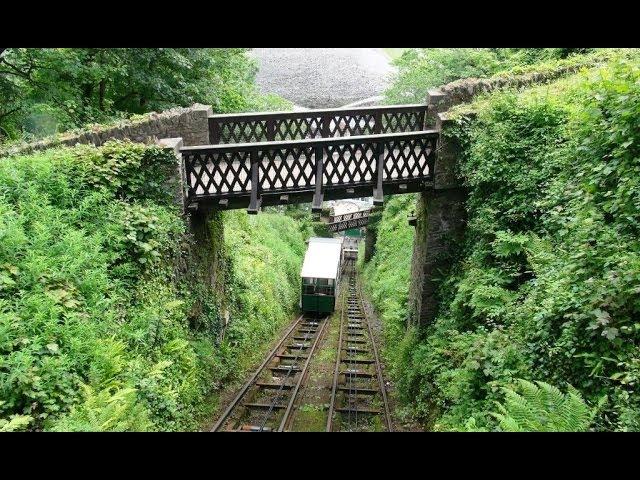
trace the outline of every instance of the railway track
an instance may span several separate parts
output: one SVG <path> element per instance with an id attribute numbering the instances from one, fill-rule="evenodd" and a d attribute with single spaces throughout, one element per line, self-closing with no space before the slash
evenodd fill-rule
<path id="1" fill-rule="evenodd" d="M 361 290 L 357 282 L 354 265 L 351 263 L 345 266 L 348 277 L 346 300 L 343 304 L 338 345 L 330 404 L 327 421 L 326 431 L 358 431 L 381 430 L 391 431 L 390 417 L 387 399 L 377 350 L 369 321 L 362 303 Z"/>
<path id="2" fill-rule="evenodd" d="M 249 432 L 284 431 L 288 427 L 296 398 L 300 388 L 307 376 L 309 364 L 318 343 L 327 327 L 327 317 L 317 319 L 303 314 L 294 323 L 244 386 L 219 419 L 211 431 L 240 431 Z"/>
<path id="3" fill-rule="evenodd" d="M 391 430 L 389 410 L 377 350 L 369 321 L 363 306 L 361 291 L 356 277 L 354 260 L 349 260 L 345 265 L 346 280 L 341 303 L 339 338 L 326 426 L 326 431 L 352 431 Z M 291 423 L 298 394 L 307 379 L 309 366 L 317 347 L 328 328 L 329 317 L 317 318 L 302 314 L 293 324 L 243 387 L 210 431 L 271 432 L 288 430 Z"/>

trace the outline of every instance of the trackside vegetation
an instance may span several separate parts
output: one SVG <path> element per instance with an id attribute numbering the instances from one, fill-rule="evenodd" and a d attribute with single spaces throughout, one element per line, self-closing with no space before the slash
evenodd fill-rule
<path id="1" fill-rule="evenodd" d="M 637 57 L 626 55 L 549 85 L 518 92 L 497 93 L 458 109 L 455 126 L 445 133 L 462 139 L 464 149 L 460 174 L 469 193 L 466 239 L 456 261 L 439 278 L 440 310 L 433 325 L 407 328 L 407 296 L 410 265 L 398 251 L 409 252 L 413 230 L 405 220 L 415 203 L 406 196 L 390 199 L 380 220 L 375 257 L 364 268 L 367 287 L 381 315 L 386 336 L 386 356 L 402 401 L 431 430 L 586 430 L 627 431 L 640 430 L 640 405 L 637 393 L 640 361 L 640 159 L 640 69 Z"/>
<path id="2" fill-rule="evenodd" d="M 397 69 L 393 81 L 385 93 L 386 102 L 391 104 L 408 103 L 424 103 L 429 89 L 438 87 L 456 80 L 473 77 L 480 78 L 515 75 L 531 72 L 543 72 L 561 67 L 588 65 L 605 61 L 616 54 L 625 53 L 625 49 L 563 48 L 415 48 L 406 50 L 393 62 Z"/>
<path id="3" fill-rule="evenodd" d="M 0 430 L 106 431 L 111 430 L 181 430 L 198 428 L 198 421 L 215 403 L 215 391 L 230 380 L 235 380 L 254 359 L 247 352 L 256 352 L 293 313 L 297 302 L 298 273 L 304 249 L 305 230 L 289 217 L 271 214 L 248 218 L 244 212 L 228 212 L 211 222 L 213 245 L 221 257 L 216 275 L 224 279 L 224 287 L 212 293 L 201 280 L 194 281 L 188 273 L 190 240 L 170 183 L 164 181 L 175 169 L 175 156 L 157 147 L 114 141 L 101 147 L 79 146 L 0 161 Z"/>

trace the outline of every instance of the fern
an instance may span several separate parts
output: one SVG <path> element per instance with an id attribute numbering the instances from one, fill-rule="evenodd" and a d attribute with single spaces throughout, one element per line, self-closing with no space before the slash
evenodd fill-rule
<path id="1" fill-rule="evenodd" d="M 7 419 L 0 418 L 0 432 L 11 432 L 23 430 L 33 421 L 33 417 L 25 415 L 12 415 Z M 0 408 L 7 402 L 0 400 Z"/>
<path id="2" fill-rule="evenodd" d="M 52 431 L 146 431 L 152 428 L 147 411 L 137 401 L 136 388 L 120 388 L 116 385 L 97 391 L 89 385 L 82 385 L 84 396 L 84 403 L 72 409 L 70 413 L 60 419 L 53 427 Z"/>
<path id="3" fill-rule="evenodd" d="M 534 383 L 520 378 L 517 382 L 517 390 L 507 387 L 502 389 L 505 394 L 505 400 L 503 404 L 497 403 L 498 412 L 494 412 L 490 414 L 499 421 L 499 429 L 503 431 L 543 431 L 547 432 L 566 431 L 576 432 L 588 430 L 596 411 L 590 409 L 576 389 L 569 385 L 565 395 L 557 387 L 540 381 Z"/>

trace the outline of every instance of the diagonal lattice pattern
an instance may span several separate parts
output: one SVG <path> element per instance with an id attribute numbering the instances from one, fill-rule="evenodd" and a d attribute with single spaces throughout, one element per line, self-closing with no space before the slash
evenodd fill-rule
<path id="1" fill-rule="evenodd" d="M 433 157 L 435 146 L 435 140 L 427 138 L 417 138 L 419 139 L 401 140 L 393 140 L 385 142 L 385 150 L 383 162 L 384 173 L 383 178 L 384 181 L 417 179 L 429 177 L 432 173 L 433 163 Z"/>
<path id="2" fill-rule="evenodd" d="M 329 186 L 342 185 L 352 185 L 371 184 L 375 181 L 376 161 L 376 144 L 369 142 L 354 144 L 347 143 L 340 145 L 328 146 L 324 148 L 324 174 L 323 178 L 324 184 Z"/>
<path id="3" fill-rule="evenodd" d="M 267 139 L 266 135 L 267 121 L 263 120 L 244 121 L 239 120 L 237 121 L 217 121 L 216 123 L 219 130 L 220 139 L 218 143 L 248 143 L 266 141 Z"/>
<path id="4" fill-rule="evenodd" d="M 424 123 L 424 113 L 416 112 L 389 112 L 382 114 L 382 124 L 381 133 L 393 133 L 415 131 L 422 130 Z"/>
<path id="5" fill-rule="evenodd" d="M 205 151 L 201 153 L 195 152 L 183 153 L 186 181 L 192 195 L 220 195 L 251 192 L 250 159 L 250 155 L 248 151 L 241 152 L 213 153 Z"/>
<path id="6" fill-rule="evenodd" d="M 332 117 L 329 122 L 329 137 L 338 137 L 375 134 L 375 118 L 374 114 L 365 114 L 361 115 L 353 114 L 345 114 Z"/>
<path id="7" fill-rule="evenodd" d="M 369 210 L 361 210 L 354 212 L 350 212 L 340 215 L 336 215 L 331 218 L 331 223 L 340 222 L 368 217 L 370 212 Z"/>
<path id="8" fill-rule="evenodd" d="M 307 138 L 321 138 L 321 119 L 316 117 L 308 117 L 302 118 L 282 119 L 278 121 L 274 121 L 275 127 L 275 135 L 274 140 L 278 141 L 304 139 Z"/>
<path id="9" fill-rule="evenodd" d="M 218 208 L 241 208 L 246 205 L 249 213 L 257 213 L 261 207 L 292 202 L 311 201 L 313 211 L 321 210 L 323 199 L 348 198 L 372 194 L 376 204 L 382 203 L 384 194 L 417 192 L 433 186 L 437 131 L 426 128 L 427 105 L 422 104 L 260 113 L 209 115 L 209 134 L 212 145 L 190 146 L 181 148 L 184 164 L 185 204 L 190 208 L 200 209 L 200 203 Z M 346 223 L 363 220 L 354 216 L 343 218 Z"/>
<path id="10" fill-rule="evenodd" d="M 353 136 L 386 133 L 396 133 L 422 130 L 427 109 L 426 105 L 412 106 L 392 106 L 376 108 L 363 108 L 297 112 L 282 112 L 261 116 L 256 114 L 216 115 L 210 117 L 211 135 L 211 143 L 216 144 L 247 143 L 269 141 L 280 141 Z"/>
<path id="11" fill-rule="evenodd" d="M 316 167 L 313 147 L 294 147 L 292 148 L 278 148 L 259 152 L 259 186 L 262 192 L 274 192 L 310 188 L 315 185 L 315 177 Z"/>

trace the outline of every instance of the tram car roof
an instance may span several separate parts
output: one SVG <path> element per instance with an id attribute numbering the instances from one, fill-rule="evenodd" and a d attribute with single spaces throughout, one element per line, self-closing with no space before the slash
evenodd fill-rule
<path id="1" fill-rule="evenodd" d="M 342 243 L 342 238 L 331 238 L 311 237 L 308 242 L 308 247 L 305 256 L 301 272 L 301 277 L 306 278 L 315 278 L 336 279 L 338 275 Z"/>

